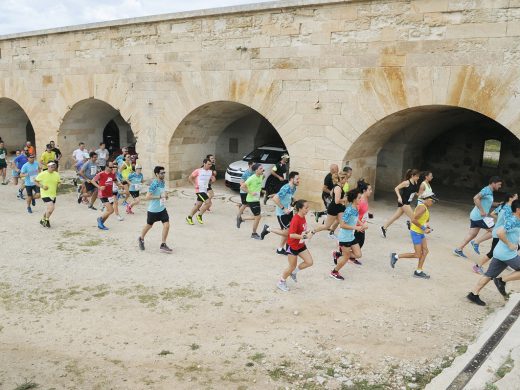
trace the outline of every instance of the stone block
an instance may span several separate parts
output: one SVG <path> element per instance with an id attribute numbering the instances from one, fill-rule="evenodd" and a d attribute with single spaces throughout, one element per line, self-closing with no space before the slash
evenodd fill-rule
<path id="1" fill-rule="evenodd" d="M 501 37 L 506 35 L 507 23 L 471 23 L 473 24 L 451 25 L 447 26 L 446 34 L 446 38 L 449 39 L 474 38 L 479 37 Z"/>
<path id="2" fill-rule="evenodd" d="M 449 0 L 414 0 L 411 4 L 412 8 L 416 12 L 421 13 L 440 12 L 444 12 L 448 10 Z"/>
<path id="3" fill-rule="evenodd" d="M 519 36 L 520 34 L 520 21 L 515 21 L 513 22 L 508 22 L 507 25 L 507 36 Z"/>
<path id="4" fill-rule="evenodd" d="M 283 81 L 283 88 L 284 90 L 295 91 L 299 91 L 310 90 L 310 80 L 290 80 L 286 81 Z"/>

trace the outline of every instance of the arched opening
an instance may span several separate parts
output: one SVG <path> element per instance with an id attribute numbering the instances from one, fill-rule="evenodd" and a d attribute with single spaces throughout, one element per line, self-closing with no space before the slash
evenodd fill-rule
<path id="1" fill-rule="evenodd" d="M 196 167 L 200 166 L 202 159 L 209 154 L 215 155 L 217 162 L 218 178 L 224 178 L 223 174 L 230 163 L 240 160 L 245 156 L 260 146 L 268 145 L 282 149 L 287 149 L 280 135 L 268 120 L 255 110 L 243 104 L 227 101 L 216 101 L 200 106 L 185 117 L 176 129 L 170 142 L 169 149 L 170 160 L 169 169 L 170 180 L 177 181 L 185 179 Z"/>
<path id="2" fill-rule="evenodd" d="M 35 143 L 35 136 L 33 127 L 27 115 L 21 106 L 13 100 L 6 98 L 0 98 L 0 136 L 4 141 L 6 149 L 11 153 L 18 149 L 21 149 L 27 141 L 31 141 L 33 146 Z"/>
<path id="3" fill-rule="evenodd" d="M 59 146 L 63 154 L 62 163 L 66 170 L 73 165 L 72 153 L 78 146 L 79 142 L 84 142 L 88 150 L 96 150 L 101 142 L 105 142 L 107 149 L 111 146 L 111 156 L 120 152 L 120 147 L 125 146 L 135 147 L 136 139 L 131 128 L 131 125 L 123 119 L 119 111 L 107 103 L 96 99 L 86 99 L 75 104 L 65 116 L 60 127 L 58 140 Z"/>
<path id="4" fill-rule="evenodd" d="M 434 174 L 435 189 L 452 193 L 457 189 L 464 190 L 477 190 L 493 175 L 498 175 L 504 178 L 507 187 L 517 188 L 520 183 L 520 175 L 518 159 L 520 155 L 520 140 L 506 128 L 494 120 L 477 112 L 464 108 L 449 106 L 422 106 L 404 110 L 388 116 L 367 129 L 351 146 L 345 158 L 355 171 L 355 177 L 366 177 L 374 184 L 377 192 L 390 192 L 402 179 L 407 168 L 417 168 L 423 170 L 431 170 Z M 489 139 L 492 143 L 486 144 Z"/>

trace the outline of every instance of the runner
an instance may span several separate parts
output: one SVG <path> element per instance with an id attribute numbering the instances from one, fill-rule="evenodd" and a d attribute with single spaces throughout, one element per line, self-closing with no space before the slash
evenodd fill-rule
<path id="1" fill-rule="evenodd" d="M 497 235 L 499 240 L 493 252 L 493 257 L 487 271 L 479 280 L 473 290 L 467 296 L 468 300 L 478 305 L 485 306 L 485 302 L 480 299 L 479 294 L 483 287 L 492 279 L 500 294 L 507 299 L 508 295 L 505 288 L 507 282 L 520 279 L 520 257 L 518 253 L 520 240 L 520 200 L 515 200 L 511 206 L 512 214 L 505 221 L 502 227 L 498 228 Z M 512 268 L 514 271 L 502 277 L 498 276 L 508 267 Z"/>
<path id="2" fill-rule="evenodd" d="M 93 181 L 97 174 L 98 174 L 97 155 L 95 152 L 89 152 L 89 161 L 83 165 L 78 174 L 84 179 L 84 190 L 81 196 L 85 202 L 90 199 L 88 208 L 92 210 L 97 210 L 94 206 L 98 193 L 97 187 L 94 185 Z"/>
<path id="3" fill-rule="evenodd" d="M 152 227 L 155 222 L 161 221 L 163 225 L 162 234 L 162 242 L 160 246 L 160 250 L 165 253 L 172 253 L 173 251 L 167 246 L 166 242 L 169 230 L 169 216 L 165 206 L 165 202 L 168 198 L 168 194 L 165 190 L 165 184 L 164 180 L 165 176 L 165 169 L 161 166 L 156 166 L 154 169 L 155 178 L 150 185 L 145 200 L 149 201 L 147 217 L 147 222 L 143 229 L 141 234 L 138 239 L 138 243 L 140 250 L 145 250 L 144 239 L 146 235 Z"/>
<path id="4" fill-rule="evenodd" d="M 34 147 L 31 143 L 30 141 L 26 141 L 26 143 L 24 149 L 27 149 L 27 155 L 28 155 L 32 154 L 36 156 L 36 151 Z"/>
<path id="5" fill-rule="evenodd" d="M 119 198 L 123 196 L 119 193 L 123 187 L 120 181 L 120 174 L 118 170 L 118 168 L 114 161 L 112 164 L 113 165 L 113 169 L 115 173 L 115 179 L 113 183 L 113 193 L 114 197 L 113 204 L 114 212 L 119 222 L 124 221 L 124 219 L 121 215 L 120 216 L 118 204 L 119 206 Z"/>
<path id="6" fill-rule="evenodd" d="M 93 179 L 89 181 L 96 188 L 99 193 L 99 197 L 104 207 L 103 215 L 97 218 L 97 225 L 100 230 L 109 230 L 105 225 L 105 223 L 110 216 L 110 215 L 114 213 L 114 205 L 117 201 L 114 195 L 114 185 L 116 181 L 116 176 L 114 172 L 115 167 L 114 163 L 110 162 L 105 166 L 105 171 L 97 173 Z M 96 165 L 96 161 L 92 161 L 92 165 Z"/>
<path id="7" fill-rule="evenodd" d="M 208 188 L 207 193 L 209 197 L 210 202 L 214 196 L 214 192 L 212 188 L 212 182 L 215 182 L 217 177 L 216 162 L 215 156 L 211 154 L 208 154 L 205 158 L 211 161 L 211 165 L 210 169 L 212 173 L 212 178 L 208 184 Z M 210 211 L 208 206 L 208 211 Z"/>
<path id="8" fill-rule="evenodd" d="M 338 174 L 339 168 L 337 164 L 331 164 L 329 173 L 325 176 L 323 185 L 322 190 L 322 199 L 325 207 L 325 211 L 315 212 L 315 220 L 317 224 L 320 217 L 326 215 L 328 207 L 331 202 L 332 198 L 332 191 L 334 187 L 333 178 L 332 180 L 333 175 Z"/>
<path id="9" fill-rule="evenodd" d="M 359 224 L 358 218 L 359 216 L 358 208 L 362 195 L 357 188 L 347 192 L 347 200 L 349 204 L 346 207 L 339 225 L 340 227 L 340 231 L 338 236 L 339 244 L 341 251 L 341 255 L 338 259 L 336 265 L 330 273 L 330 277 L 339 280 L 344 280 L 344 278 L 339 272 L 349 259 L 353 258 L 355 260 L 361 258 L 362 254 L 360 246 L 355 237 L 355 232 L 364 232 L 368 227 L 367 223 Z"/>
<path id="10" fill-rule="evenodd" d="M 128 181 L 130 184 L 129 190 L 132 200 L 126 208 L 126 213 L 130 214 L 134 214 L 132 208 L 140 203 L 140 191 L 142 186 L 143 180 L 142 167 L 137 165 L 135 167 L 135 172 L 130 173 L 128 177 Z"/>
<path id="11" fill-rule="evenodd" d="M 261 217 L 261 213 L 260 198 L 264 176 L 263 177 L 264 169 L 261 163 L 256 163 L 251 168 L 254 174 L 249 177 L 241 186 L 242 189 L 247 192 L 246 200 L 250 209 L 254 216 L 241 217 L 238 224 L 238 228 L 241 222 L 248 220 L 254 220 L 253 225 L 251 238 L 261 240 L 260 236 L 257 232 Z"/>
<path id="12" fill-rule="evenodd" d="M 15 164 L 15 162 L 16 158 L 20 156 L 21 152 L 20 150 L 16 150 L 14 154 L 9 162 L 9 166 L 11 169 L 11 177 L 14 185 L 16 186 L 18 185 L 19 173 Z"/>
<path id="13" fill-rule="evenodd" d="M 20 176 L 24 178 L 25 186 L 27 193 L 27 211 L 32 214 L 32 210 L 31 205 L 35 207 L 35 200 L 40 198 L 40 188 L 36 184 L 35 180 L 40 172 L 40 165 L 35 160 L 35 155 L 30 155 L 27 162 L 23 165 L 20 171 Z"/>
<path id="14" fill-rule="evenodd" d="M 289 276 L 297 283 L 297 273 L 300 271 L 313 265 L 313 259 L 311 254 L 307 248 L 305 242 L 308 239 L 312 238 L 314 233 L 307 231 L 307 227 L 306 216 L 309 210 L 308 202 L 302 199 L 295 202 L 294 208 L 296 213 L 291 221 L 288 233 L 287 245 L 288 263 L 289 263 L 288 268 L 284 270 L 277 285 L 279 289 L 286 292 L 289 291 L 286 281 Z M 302 258 L 303 262 L 298 265 L 297 260 L 298 257 Z"/>
<path id="15" fill-rule="evenodd" d="M 50 141 L 49 143 L 51 146 L 51 151 L 53 151 L 55 153 L 56 159 L 55 161 L 57 166 L 57 170 L 59 167 L 59 162 L 62 156 L 62 154 L 59 148 L 57 148 L 54 141 Z"/>
<path id="16" fill-rule="evenodd" d="M 419 187 L 418 194 L 418 202 L 421 202 L 423 198 L 425 198 L 429 196 L 434 195 L 434 193 L 430 184 L 433 179 L 433 173 L 430 171 L 425 171 L 420 174 L 420 177 L 419 182 L 421 183 Z"/>
<path id="17" fill-rule="evenodd" d="M 47 144 L 46 146 L 46 150 L 41 154 L 40 158 L 40 162 L 42 170 L 46 170 L 47 168 L 47 164 L 52 161 L 56 162 L 56 155 L 52 150 L 51 144 Z"/>
<path id="18" fill-rule="evenodd" d="M 40 195 L 43 201 L 46 205 L 46 210 L 40 222 L 40 224 L 44 227 L 50 228 L 50 218 L 55 208 L 57 193 L 57 188 L 61 181 L 60 176 L 56 170 L 56 162 L 49 162 L 47 166 L 48 169 L 39 173 L 34 180 L 36 184 L 40 189 Z"/>
<path id="19" fill-rule="evenodd" d="M 426 274 L 423 270 L 424 263 L 429 252 L 427 243 L 426 234 L 429 234 L 432 230 L 429 225 L 430 218 L 430 214 L 429 210 L 434 203 L 437 202 L 437 198 L 433 195 L 423 198 L 422 202 L 418 204 L 414 211 L 411 222 L 410 234 L 414 248 L 414 253 L 403 253 L 398 255 L 395 253 L 391 253 L 390 258 L 390 264 L 393 269 L 396 263 L 399 259 L 411 258 L 414 259 L 418 259 L 418 264 L 417 268 L 414 272 L 413 276 L 417 278 L 430 279 L 430 275 Z"/>
<path id="20" fill-rule="evenodd" d="M 6 185 L 8 184 L 6 180 L 7 162 L 7 150 L 4 145 L 4 141 L 0 142 L 0 174 L 2 177 L 2 185 Z"/>
<path id="21" fill-rule="evenodd" d="M 128 177 L 133 171 L 132 161 L 130 154 L 126 154 L 125 159 L 118 167 L 119 174 L 118 175 L 118 179 L 120 180 L 123 187 L 124 200 L 122 206 L 128 206 L 128 200 L 130 196 L 129 189 Z"/>
<path id="22" fill-rule="evenodd" d="M 411 221 L 413 217 L 413 212 L 410 204 L 415 196 L 419 188 L 418 182 L 420 174 L 417 169 L 409 169 L 406 173 L 405 180 L 398 185 L 394 190 L 397 196 L 398 208 L 394 214 L 384 225 L 380 227 L 382 237 L 386 239 L 387 230 L 391 224 L 398 220 L 405 213 Z"/>
<path id="23" fill-rule="evenodd" d="M 248 178 L 252 175 L 253 175 L 252 167 L 254 164 L 252 160 L 248 161 L 248 168 L 242 175 L 240 182 L 240 192 L 241 204 L 239 208 L 238 213 L 236 218 L 237 222 L 237 228 L 240 228 L 240 225 L 242 221 L 242 215 L 245 210 L 248 206 L 247 199 L 246 201 L 247 195 L 247 191 L 246 193 L 242 187 L 242 186 Z"/>
<path id="24" fill-rule="evenodd" d="M 80 142 L 79 145 L 78 149 L 74 150 L 72 154 L 73 157 L 75 161 L 75 165 L 76 171 L 80 171 L 79 170 L 84 161 L 85 153 L 86 153 L 85 146 L 84 142 Z"/>
<path id="25" fill-rule="evenodd" d="M 459 247 L 455 248 L 453 252 L 456 256 L 467 258 L 463 251 L 464 247 L 469 243 L 472 242 L 472 247 L 477 254 L 480 254 L 479 248 L 479 244 L 472 241 L 478 234 L 481 229 L 487 230 L 486 232 L 480 241 L 481 242 L 492 237 L 491 230 L 493 226 L 493 219 L 488 217 L 491 208 L 494 203 L 493 192 L 498 191 L 502 185 L 502 180 L 498 176 L 494 176 L 489 179 L 489 184 L 474 196 L 473 200 L 475 205 L 470 214 L 470 228 L 468 234 Z"/>
<path id="26" fill-rule="evenodd" d="M 343 186 L 343 190 L 345 194 L 349 192 L 350 188 L 348 181 L 352 175 L 352 168 L 348 166 L 344 166 L 342 171 L 346 176 L 346 180 L 347 180 Z"/>
<path id="27" fill-rule="evenodd" d="M 287 163 L 289 159 L 289 154 L 284 154 L 281 156 L 281 160 L 272 167 L 270 176 L 267 179 L 265 184 L 264 205 L 266 204 L 268 199 L 278 192 L 281 188 L 281 187 L 287 183 L 286 176 L 288 169 Z"/>
<path id="28" fill-rule="evenodd" d="M 497 219 L 494 227 L 492 231 L 492 241 L 491 250 L 485 255 L 475 264 L 471 267 L 475 273 L 484 274 L 482 266 L 488 262 L 493 256 L 493 251 L 498 243 L 499 239 L 497 233 L 498 229 L 503 226 L 504 222 L 512 215 L 512 211 L 511 206 L 513 202 L 518 199 L 518 194 L 506 194 L 505 201 L 495 208 L 491 214 L 493 216 L 497 215 Z"/>
<path id="29" fill-rule="evenodd" d="M 295 193 L 299 184 L 299 173 L 294 171 L 289 173 L 288 179 L 289 179 L 288 183 L 283 186 L 273 198 L 273 200 L 276 205 L 276 214 L 280 227 L 280 229 L 270 227 L 266 224 L 260 234 L 262 241 L 268 233 L 274 233 L 282 237 L 279 248 L 275 251 L 278 255 L 286 255 L 287 253 L 285 249 L 287 241 L 288 231 L 293 215 L 292 207 L 291 207 Z"/>
<path id="30" fill-rule="evenodd" d="M 196 212 L 198 212 L 196 218 L 199 224 L 203 224 L 202 215 L 210 208 L 212 203 L 208 193 L 209 183 L 215 180 L 211 169 L 212 163 L 210 159 L 204 159 L 202 167 L 193 171 L 189 178 L 190 183 L 194 185 L 196 194 L 196 202 L 190 213 L 186 218 L 186 220 L 189 225 L 193 225 L 193 217 Z"/>
<path id="31" fill-rule="evenodd" d="M 105 143 L 101 142 L 98 149 L 95 151 L 98 157 L 97 162 L 98 168 L 99 166 L 100 171 L 104 171 L 106 165 L 109 158 L 109 152 L 105 147 Z"/>
<path id="32" fill-rule="evenodd" d="M 21 169 L 26 162 L 27 164 L 29 153 L 27 147 L 25 147 L 23 151 L 14 160 L 14 164 L 19 175 Z M 18 190 L 17 198 L 21 199 L 21 200 L 25 199 L 23 195 L 23 191 L 25 187 L 25 180 L 21 180 L 20 184 L 20 188 Z"/>
<path id="33" fill-rule="evenodd" d="M 124 147 L 120 150 L 122 150 L 122 153 L 115 158 L 115 160 L 114 160 L 117 166 L 117 169 L 125 160 L 125 158 L 128 153 L 128 148 L 126 147 Z"/>
<path id="34" fill-rule="evenodd" d="M 342 218 L 346 203 L 345 194 L 343 189 L 348 178 L 348 177 L 343 171 L 338 175 L 332 175 L 334 186 L 332 193 L 332 199 L 327 209 L 327 216 L 324 223 L 315 229 L 315 233 L 325 230 L 329 230 L 329 238 L 333 239 L 337 239 L 334 232 Z"/>

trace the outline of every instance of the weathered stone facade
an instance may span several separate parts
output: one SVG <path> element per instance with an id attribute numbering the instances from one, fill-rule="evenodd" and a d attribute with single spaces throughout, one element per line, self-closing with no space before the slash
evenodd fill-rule
<path id="1" fill-rule="evenodd" d="M 323 1 L 293 0 L 216 10 L 168 15 L 0 37 L 0 98 L 12 99 L 21 106 L 35 129 L 37 145 L 43 145 L 50 139 L 59 139 L 62 148 L 69 152 L 86 133 L 99 130 L 89 122 L 93 114 L 75 115 L 75 127 L 64 126 L 68 115 L 74 115 L 75 106 L 91 98 L 107 103 L 132 126 L 143 166 L 147 172 L 157 163 L 169 166 L 171 180 L 182 178 L 208 153 L 214 153 L 219 135 L 229 124 L 250 112 L 240 110 L 243 105 L 261 114 L 276 128 L 291 153 L 291 166 L 304 176 L 301 195 L 315 197 L 330 163 L 349 161 L 358 174 L 375 183 L 377 155 L 387 141 L 400 131 L 398 115 L 385 126 L 376 126 L 383 119 L 400 112 L 411 112 L 423 106 L 448 106 L 465 108 L 486 115 L 520 137 L 520 0 L 425 0 Z M 392 170 L 397 178 L 403 173 L 401 168 Z M 207 121 L 205 111 L 212 111 Z"/>

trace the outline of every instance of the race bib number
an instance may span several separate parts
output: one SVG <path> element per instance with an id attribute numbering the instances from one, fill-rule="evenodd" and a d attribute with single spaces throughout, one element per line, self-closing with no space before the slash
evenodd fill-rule
<path id="1" fill-rule="evenodd" d="M 117 192 L 118 191 L 118 187 L 116 183 L 115 182 L 112 184 L 112 188 L 113 192 Z"/>
<path id="2" fill-rule="evenodd" d="M 490 217 L 485 217 L 483 220 L 486 225 L 488 228 L 492 228 L 495 224 L 494 219 Z"/>
<path id="3" fill-rule="evenodd" d="M 166 200 L 166 198 L 162 197 L 160 199 L 160 204 L 161 206 L 165 206 Z"/>
<path id="4" fill-rule="evenodd" d="M 5 159 L 6 156 L 5 153 L 1 153 L 3 154 L 0 154 L 0 159 Z"/>
<path id="5" fill-rule="evenodd" d="M 135 184 L 133 185 L 134 187 L 134 191 L 139 191 L 141 189 L 141 185 L 139 184 Z"/>
<path id="6" fill-rule="evenodd" d="M 37 176 L 38 175 L 32 175 L 28 177 L 30 178 L 29 179 L 31 183 L 34 183 Z"/>
<path id="7" fill-rule="evenodd" d="M 91 166 L 90 170 L 90 174 L 92 175 L 96 175 L 97 171 L 97 167 L 93 166 Z"/>

